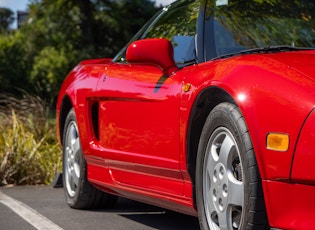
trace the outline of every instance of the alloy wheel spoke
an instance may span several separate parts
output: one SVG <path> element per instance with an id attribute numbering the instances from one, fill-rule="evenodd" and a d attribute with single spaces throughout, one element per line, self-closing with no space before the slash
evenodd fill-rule
<path id="1" fill-rule="evenodd" d="M 79 137 L 75 137 L 77 138 L 73 139 L 71 144 L 72 144 L 73 153 L 74 155 L 74 159 L 77 159 L 77 157 L 79 153 L 79 152 L 81 149 Z"/>
<path id="2" fill-rule="evenodd" d="M 219 161 L 226 167 L 230 166 L 229 165 L 229 159 L 233 150 L 234 150 L 235 146 L 235 145 L 232 139 L 228 136 L 227 135 L 224 139 L 224 141 L 222 143 L 221 150 L 220 148 Z"/>
<path id="3" fill-rule="evenodd" d="M 69 139 L 72 140 L 77 138 L 77 133 L 76 128 L 74 124 L 71 124 L 69 130 Z"/>
<path id="4" fill-rule="evenodd" d="M 218 218 L 219 222 L 220 230 L 226 230 L 228 229 L 228 225 L 227 224 L 229 223 L 229 219 L 232 218 L 228 216 L 228 212 L 226 211 L 222 212 L 218 212 Z"/>
<path id="5" fill-rule="evenodd" d="M 73 183 L 75 186 L 76 188 L 78 186 L 79 182 L 79 174 L 78 176 L 75 170 L 73 170 L 72 173 L 71 178 L 72 176 Z"/>
<path id="6" fill-rule="evenodd" d="M 243 207 L 244 203 L 244 185 L 242 181 L 239 181 L 230 174 L 229 177 L 228 184 L 229 190 L 229 194 L 228 203 L 232 205 L 239 206 Z"/>
<path id="7" fill-rule="evenodd" d="M 208 160 L 206 168 L 207 175 L 206 175 L 210 184 L 212 184 L 214 176 L 213 174 L 214 172 L 213 170 L 215 166 L 215 162 L 211 159 L 209 160 Z"/>
<path id="8" fill-rule="evenodd" d="M 73 176 L 70 174 L 69 176 L 69 180 L 68 181 L 70 186 L 71 192 L 75 191 L 75 185 Z"/>
<path id="9" fill-rule="evenodd" d="M 207 202 L 207 207 L 206 207 L 209 212 L 210 216 L 211 214 L 211 213 L 216 211 L 216 209 L 213 201 L 213 197 L 211 185 L 210 188 L 207 192 L 207 198 L 206 196 Z"/>

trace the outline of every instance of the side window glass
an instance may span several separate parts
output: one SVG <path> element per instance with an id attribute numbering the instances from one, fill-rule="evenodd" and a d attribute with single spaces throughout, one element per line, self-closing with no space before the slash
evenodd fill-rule
<path id="1" fill-rule="evenodd" d="M 238 52 L 244 49 L 239 43 L 239 40 L 235 38 L 231 32 L 231 28 L 234 28 L 233 20 L 229 25 L 227 25 L 221 22 L 224 21 L 224 17 L 218 14 L 218 9 L 224 6 L 230 2 L 208 0 L 207 2 L 205 18 L 205 51 L 206 61 L 211 59 L 225 54 L 234 53 Z"/>
<path id="2" fill-rule="evenodd" d="M 190 2 L 184 1 L 178 6 L 173 7 L 169 9 L 154 23 L 144 33 L 141 38 L 165 38 L 169 40 L 173 45 L 174 49 L 174 57 L 175 61 L 179 67 L 187 65 L 196 62 L 196 47 L 195 45 L 197 20 L 199 7 L 199 1 Z"/>
<path id="3" fill-rule="evenodd" d="M 256 0 L 245 1 L 233 0 L 207 0 L 207 4 L 205 16 L 205 46 L 206 60 L 226 55 L 232 55 L 241 51 L 251 49 L 255 49 L 284 46 L 307 48 L 315 48 L 315 32 L 314 28 L 315 20 L 315 6 L 314 1 L 288 1 L 274 0 L 270 1 Z"/>

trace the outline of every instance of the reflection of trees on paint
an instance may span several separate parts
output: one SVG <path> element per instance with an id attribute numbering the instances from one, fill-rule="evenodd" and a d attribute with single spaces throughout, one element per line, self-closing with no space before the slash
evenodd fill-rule
<path id="1" fill-rule="evenodd" d="M 152 27 L 146 33 L 145 37 L 162 37 L 167 39 L 173 42 L 173 45 L 177 46 L 174 38 L 179 35 L 184 36 L 194 36 L 196 32 L 196 23 L 198 15 L 199 5 L 200 3 L 197 1 L 187 4 L 187 0 L 182 6 L 177 8 L 174 10 L 170 9 L 170 12 L 166 12 L 158 22 Z"/>
<path id="2" fill-rule="evenodd" d="M 227 5 L 219 6 L 215 7 L 215 19 L 219 22 L 218 24 L 231 34 L 234 40 L 241 46 L 245 48 L 251 48 L 281 45 L 287 45 L 299 47 L 314 47 L 315 39 L 315 20 L 315 3 L 310 1 L 303 1 L 292 0 L 288 1 L 272 0 L 250 0 L 252 1 L 229 0 Z M 207 19 L 210 19 L 213 14 L 213 10 L 207 10 Z M 214 7 L 215 1 L 210 1 L 207 9 L 212 9 Z"/>

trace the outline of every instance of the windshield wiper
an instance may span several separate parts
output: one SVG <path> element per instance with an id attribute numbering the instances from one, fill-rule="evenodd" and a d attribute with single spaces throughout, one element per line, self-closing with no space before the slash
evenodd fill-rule
<path id="1" fill-rule="evenodd" d="M 288 46 L 282 45 L 284 46 L 273 46 L 257 48 L 250 49 L 239 51 L 239 52 L 222 55 L 212 59 L 213 60 L 231 57 L 234 56 L 248 54 L 267 53 L 281 52 L 292 51 L 310 50 L 314 50 L 315 48 L 307 47 L 296 47 Z"/>

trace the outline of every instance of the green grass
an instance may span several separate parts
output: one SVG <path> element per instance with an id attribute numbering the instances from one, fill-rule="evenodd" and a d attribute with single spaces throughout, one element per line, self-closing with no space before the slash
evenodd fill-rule
<path id="1" fill-rule="evenodd" d="M 61 151 L 56 138 L 55 120 L 48 116 L 49 112 L 48 108 L 40 98 L 26 94 L 21 98 L 16 98 L 12 96 L 2 94 L 0 97 L 0 127 L 1 131 L 0 136 L 0 185 L 14 184 L 19 185 L 47 184 L 51 183 L 56 173 L 61 170 L 62 161 L 61 160 Z"/>

